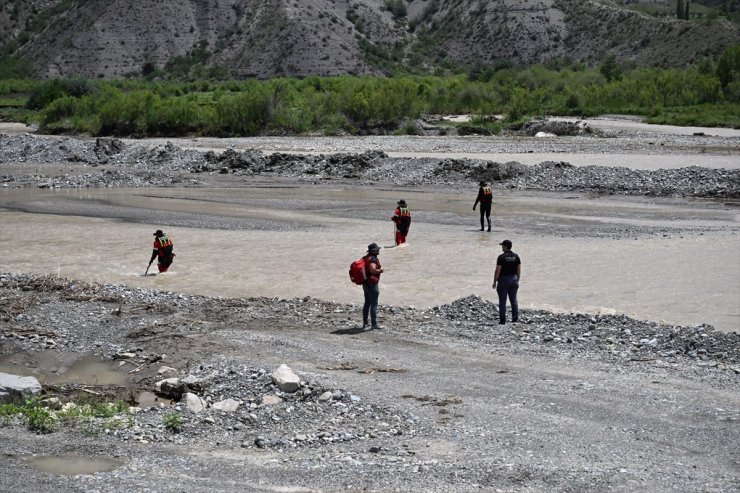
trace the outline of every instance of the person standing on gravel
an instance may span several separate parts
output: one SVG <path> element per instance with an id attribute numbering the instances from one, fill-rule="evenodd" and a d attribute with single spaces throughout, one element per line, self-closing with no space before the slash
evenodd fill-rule
<path id="1" fill-rule="evenodd" d="M 490 217 L 492 204 L 492 189 L 485 181 L 481 181 L 477 197 L 473 207 L 474 212 L 479 201 L 481 205 L 480 210 L 480 231 L 484 231 L 484 215 L 487 220 L 488 228 L 489 233 L 491 230 L 491 221 Z"/>
<path id="2" fill-rule="evenodd" d="M 158 260 L 158 269 L 160 273 L 166 272 L 173 261 L 175 255 L 173 252 L 173 243 L 165 233 L 161 230 L 157 230 L 154 234 L 155 237 L 153 245 L 153 251 L 149 263 L 150 267 L 156 257 Z"/>
<path id="3" fill-rule="evenodd" d="M 365 257 L 366 280 L 363 285 L 364 298 L 363 315 L 363 330 L 367 329 L 368 325 L 368 318 L 370 318 L 372 329 L 379 329 L 383 328 L 377 323 L 377 310 L 379 295 L 379 284 L 380 276 L 384 271 L 378 259 L 380 248 L 376 243 L 371 243 L 368 247 L 368 251 Z"/>
<path id="4" fill-rule="evenodd" d="M 398 201 L 396 210 L 392 219 L 396 226 L 395 233 L 395 244 L 398 246 L 406 242 L 406 237 L 410 228 L 411 218 L 410 211 L 404 199 Z"/>
<path id="5" fill-rule="evenodd" d="M 511 304 L 512 314 L 512 322 L 517 322 L 519 317 L 517 295 L 519 286 L 521 267 L 521 261 L 518 255 L 511 251 L 512 243 L 510 240 L 505 240 L 499 244 L 502 246 L 503 253 L 497 259 L 497 263 L 492 286 L 497 291 L 499 298 L 499 324 L 506 324 L 506 301 L 508 296 Z"/>

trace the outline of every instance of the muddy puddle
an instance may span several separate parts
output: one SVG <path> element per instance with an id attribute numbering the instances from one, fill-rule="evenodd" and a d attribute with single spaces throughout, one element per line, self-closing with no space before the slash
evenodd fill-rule
<path id="1" fill-rule="evenodd" d="M 10 205 L 16 210 L 1 210 L 0 271 L 50 273 L 85 280 L 196 294 L 231 297 L 262 296 L 288 298 L 309 296 L 342 302 L 361 303 L 363 294 L 347 277 L 348 266 L 373 242 L 392 247 L 393 226 L 389 219 L 396 201 L 403 196 L 409 203 L 414 217 L 407 246 L 382 250 L 380 258 L 386 271 L 381 282 L 381 304 L 432 306 L 472 294 L 494 301 L 491 283 L 500 241 L 510 238 L 523 261 L 520 301 L 522 307 L 593 313 L 622 313 L 641 319 L 688 325 L 708 323 L 724 331 L 740 328 L 740 230 L 737 208 L 707 201 L 610 197 L 597 199 L 577 194 L 501 194 L 494 205 L 494 227 L 491 233 L 478 232 L 478 214 L 472 211 L 474 191 L 469 194 L 350 187 L 280 186 L 233 189 L 163 189 L 68 192 L 21 191 L 0 196 L 0 207 Z M 144 277 L 154 229 L 166 229 L 175 244 L 176 260 L 169 273 Z M 608 232 L 602 237 L 591 237 L 594 231 Z M 644 228 L 654 232 L 646 236 L 638 234 Z M 24 203 L 33 213 L 19 211 Z"/>
<path id="2" fill-rule="evenodd" d="M 0 355 L 0 372 L 8 373 L 23 376 L 31 376 L 36 378 L 43 384 L 50 385 L 73 384 L 96 386 L 101 385 L 110 385 L 125 386 L 128 382 L 127 374 L 123 371 L 117 370 L 112 362 L 102 360 L 101 356 L 89 355 L 82 355 L 75 353 L 62 353 L 55 351 L 45 351 L 30 353 L 19 353 L 7 355 Z"/>
<path id="3" fill-rule="evenodd" d="M 28 464 L 39 472 L 61 475 L 71 476 L 80 475 L 91 475 L 96 473 L 112 471 L 125 465 L 125 460 L 113 458 L 89 457 L 74 455 L 47 455 L 43 456 L 33 456 L 25 459 Z"/>

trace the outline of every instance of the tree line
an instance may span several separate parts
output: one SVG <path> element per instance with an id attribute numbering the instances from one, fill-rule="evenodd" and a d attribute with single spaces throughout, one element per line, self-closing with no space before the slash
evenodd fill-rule
<path id="1" fill-rule="evenodd" d="M 529 117 L 548 115 L 591 116 L 608 113 L 644 115 L 649 121 L 674 124 L 740 127 L 740 50 L 739 46 L 727 50 L 717 62 L 708 59 L 686 69 L 662 69 L 652 68 L 622 69 L 611 57 L 598 67 L 588 68 L 573 64 L 556 68 L 542 66 L 522 67 L 481 67 L 456 76 L 342 77 L 277 78 L 271 80 L 171 82 L 136 80 L 105 81 L 77 79 L 42 81 L 0 81 L 0 95 L 26 90 L 28 118 L 38 120 L 42 131 L 125 136 L 178 136 L 182 135 L 241 136 L 268 134 L 415 133 L 414 120 L 433 114 L 469 114 L 474 116 L 474 124 L 485 132 L 498 132 L 502 127 L 520 125 Z M 503 115 L 503 120 L 490 115 Z"/>

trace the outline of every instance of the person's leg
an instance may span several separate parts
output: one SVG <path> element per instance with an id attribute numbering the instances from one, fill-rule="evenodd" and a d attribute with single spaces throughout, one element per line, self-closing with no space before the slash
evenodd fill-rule
<path id="1" fill-rule="evenodd" d="M 161 264 L 163 263 L 158 263 L 157 265 L 159 273 L 167 272 L 169 265 Z"/>
<path id="2" fill-rule="evenodd" d="M 484 229 L 485 208 L 484 204 L 480 204 L 480 230 L 483 231 Z"/>
<path id="3" fill-rule="evenodd" d="M 517 294 L 519 285 L 518 280 L 514 280 L 511 284 L 508 291 L 508 296 L 511 304 L 512 314 L 512 321 L 514 322 L 518 321 L 519 316 Z"/>
<path id="4" fill-rule="evenodd" d="M 395 233 L 395 245 L 397 246 L 401 244 L 402 242 L 402 237 L 401 232 L 397 229 Z"/>
<path id="5" fill-rule="evenodd" d="M 378 327 L 377 318 L 377 311 L 379 296 L 379 284 L 369 284 L 370 298 L 370 316 L 372 327 Z"/>
<path id="6" fill-rule="evenodd" d="M 487 204 L 485 207 L 485 213 L 487 221 L 488 229 L 489 233 L 491 230 L 491 220 L 490 216 L 491 212 L 491 204 Z M 480 225 L 483 227 L 483 224 Z M 483 222 L 481 219 L 481 223 Z"/>
<path id="7" fill-rule="evenodd" d="M 366 282 L 363 286 L 364 299 L 363 312 L 363 328 L 368 325 L 368 317 L 371 304 L 370 285 Z"/>
<path id="8" fill-rule="evenodd" d="M 497 292 L 499 297 L 499 324 L 505 324 L 506 320 L 506 302 L 508 291 L 508 283 L 506 282 L 506 278 L 500 278 L 497 288 Z"/>

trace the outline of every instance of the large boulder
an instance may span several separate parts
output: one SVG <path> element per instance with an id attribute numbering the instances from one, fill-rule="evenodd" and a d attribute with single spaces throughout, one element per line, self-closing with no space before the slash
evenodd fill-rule
<path id="1" fill-rule="evenodd" d="M 0 403 L 8 403 L 38 394 L 42 389 L 40 384 L 36 378 L 32 377 L 25 377 L 12 374 L 0 373 Z"/>
<path id="2" fill-rule="evenodd" d="M 286 364 L 281 364 L 276 371 L 271 374 L 271 377 L 273 381 L 282 391 L 290 393 L 296 392 L 300 387 L 300 379 Z"/>

